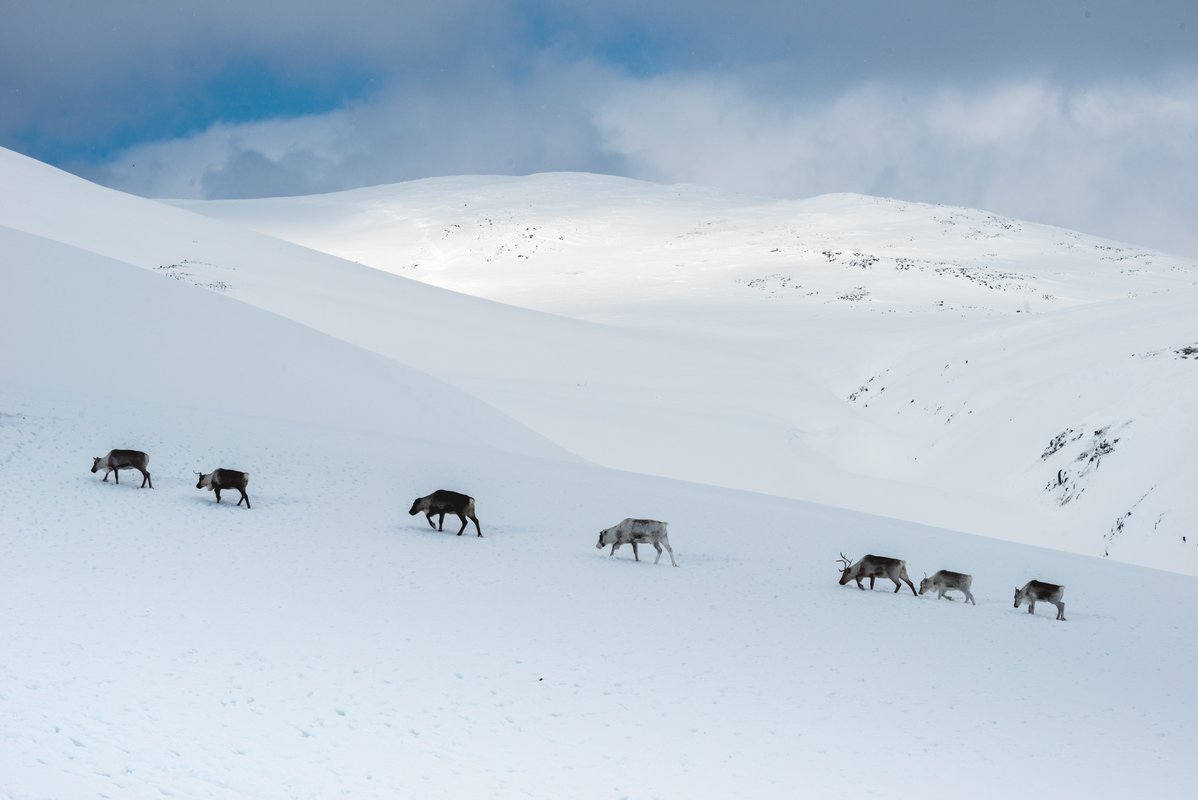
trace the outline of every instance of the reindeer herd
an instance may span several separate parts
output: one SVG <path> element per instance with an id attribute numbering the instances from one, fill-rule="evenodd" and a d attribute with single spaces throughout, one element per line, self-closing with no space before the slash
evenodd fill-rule
<path id="1" fill-rule="evenodd" d="M 962 592 L 966 602 L 976 605 L 971 591 L 972 575 L 941 569 L 929 577 L 925 575 L 917 592 L 908 574 L 905 560 L 869 554 L 854 562 L 841 552 L 837 562 L 841 564 L 839 586 L 854 581 L 859 589 L 864 590 L 863 580 L 868 579 L 872 591 L 877 578 L 886 578 L 894 583 L 897 594 L 906 583 L 916 597 L 935 590 L 939 599 L 953 600 L 945 594 L 949 591 Z M 663 521 L 627 518 L 617 525 L 600 531 L 596 549 L 612 546 L 609 556 L 614 557 L 616 550 L 624 544 L 631 544 L 635 561 L 639 561 L 638 544 L 652 544 L 657 551 L 655 565 L 659 562 L 664 548 L 673 566 L 678 567 L 668 539 L 668 525 Z M 441 489 L 414 501 L 408 514 L 424 513 L 433 530 L 442 531 L 446 514 L 456 515 L 462 523 L 457 536 L 464 534 L 469 520 L 474 523 L 478 539 L 483 536 L 472 496 Z M 141 488 L 154 487 L 148 469 L 149 456 L 140 450 L 113 449 L 106 456 L 94 458 L 91 473 L 104 472 L 104 483 L 112 473 L 118 485 L 121 469 L 137 470 L 143 477 Z M 1040 601 L 1056 606 L 1056 620 L 1065 621 L 1064 586 L 1032 580 L 1015 590 L 1014 607 L 1019 608 L 1024 601 L 1028 601 L 1028 614 L 1034 614 L 1036 601 Z M 240 494 L 238 506 L 244 501 L 247 509 L 252 508 L 246 491 L 249 473 L 225 468 L 218 468 L 209 473 L 197 473 L 197 489 L 207 488 L 215 493 L 216 502 L 221 503 L 221 490 L 237 490 Z M 433 516 L 439 517 L 434 525 Z"/>
<path id="2" fill-rule="evenodd" d="M 933 590 L 937 592 L 937 599 L 954 599 L 946 596 L 946 592 L 953 590 L 961 592 L 967 602 L 976 605 L 971 591 L 972 575 L 946 570 L 939 570 L 930 577 L 925 575 L 917 592 L 907 573 L 905 560 L 869 554 L 854 563 L 842 552 L 837 562 L 842 564 L 839 584 L 843 586 L 850 581 L 855 581 L 858 588 L 864 590 L 862 580 L 868 577 L 872 591 L 876 579 L 883 576 L 895 584 L 895 594 L 900 591 L 905 582 L 914 595 L 919 596 Z M 1036 601 L 1041 601 L 1054 605 L 1057 609 L 1056 620 L 1065 621 L 1063 596 L 1065 587 L 1032 579 L 1022 587 L 1015 589 L 1014 607 L 1018 609 L 1025 600 L 1029 603 L 1028 614 L 1034 614 Z"/>
<path id="3" fill-rule="evenodd" d="M 125 449 L 112 449 L 106 456 L 93 458 L 92 474 L 104 469 L 103 481 L 107 482 L 110 473 L 114 475 L 114 482 L 119 485 L 119 472 L 123 469 L 137 470 L 143 477 L 141 488 L 153 488 L 151 477 L 148 470 L 149 458 L 145 452 Z M 206 488 L 215 492 L 217 504 L 221 502 L 221 490 L 234 489 L 240 492 L 241 498 L 238 502 L 238 507 L 244 501 L 248 510 L 251 506 L 249 498 L 246 492 L 249 477 L 248 473 L 222 468 L 218 468 L 209 473 L 195 473 L 198 477 L 196 489 Z"/>

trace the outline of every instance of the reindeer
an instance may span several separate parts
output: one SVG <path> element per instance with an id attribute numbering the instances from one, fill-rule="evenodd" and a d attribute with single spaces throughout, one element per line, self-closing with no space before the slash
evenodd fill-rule
<path id="1" fill-rule="evenodd" d="M 462 525 L 457 535 L 461 537 L 467 526 L 467 517 L 476 525 L 477 537 L 482 538 L 481 528 L 475 512 L 475 499 L 466 495 L 448 490 L 438 490 L 427 496 L 416 498 L 409 512 L 411 516 L 424 511 L 431 527 L 435 530 L 443 530 L 444 517 L 448 512 L 458 516 Z M 432 518 L 434 514 L 439 515 L 439 526 L 434 525 Z"/>
<path id="2" fill-rule="evenodd" d="M 855 581 L 859 589 L 864 590 L 861 579 L 869 577 L 872 592 L 876 577 L 886 577 L 893 581 L 896 587 L 895 594 L 901 589 L 900 580 L 906 583 L 911 589 L 914 596 L 918 596 L 914 586 L 907 574 L 905 561 L 898 559 L 873 555 L 867 555 L 855 563 L 851 563 L 842 551 L 838 560 L 844 564 L 839 584 L 843 586 L 851 580 Z"/>
<path id="3" fill-rule="evenodd" d="M 141 488 L 153 488 L 150 474 L 147 469 L 148 465 L 148 455 L 142 451 L 119 449 L 113 449 L 105 457 L 95 457 L 91 470 L 93 474 L 102 469 L 106 472 L 102 481 L 107 482 L 109 473 L 115 473 L 115 483 L 119 485 L 119 469 L 137 469 L 143 476 L 143 483 Z"/>
<path id="4" fill-rule="evenodd" d="M 235 489 L 240 492 L 241 498 L 237 504 L 239 507 L 244 500 L 247 510 L 251 508 L 250 501 L 246 492 L 249 474 L 244 472 L 222 468 L 218 468 L 207 474 L 196 472 L 198 479 L 196 489 L 207 488 L 216 493 L 216 501 L 219 505 L 221 498 L 221 490 L 226 489 Z"/>
<path id="5" fill-rule="evenodd" d="M 1014 607 L 1018 609 L 1025 598 L 1029 604 L 1028 614 L 1034 614 L 1035 605 L 1037 601 L 1043 601 L 1055 605 L 1057 609 L 1056 619 L 1060 621 L 1066 621 L 1064 615 L 1065 605 L 1062 600 L 1065 587 L 1036 580 L 1031 580 L 1022 587 L 1015 590 L 1014 601 Z"/>
<path id="6" fill-rule="evenodd" d="M 933 589 L 938 592 L 937 599 L 943 598 L 952 601 L 952 597 L 946 597 L 946 592 L 952 590 L 959 590 L 965 595 L 966 601 L 975 605 L 977 605 L 970 591 L 972 580 L 972 576 L 965 574 L 944 570 L 940 570 L 929 577 L 925 574 L 919 590 L 919 595 L 923 595 L 928 591 Z"/>
<path id="7" fill-rule="evenodd" d="M 668 524 L 662 521 L 627 518 L 617 525 L 600 531 L 596 550 L 611 544 L 610 556 L 614 556 L 615 551 L 624 544 L 631 544 L 634 554 L 634 560 L 639 561 L 638 544 L 643 543 L 653 544 L 657 552 L 654 564 L 659 563 L 664 547 L 668 552 L 672 565 L 678 567 L 668 537 Z"/>

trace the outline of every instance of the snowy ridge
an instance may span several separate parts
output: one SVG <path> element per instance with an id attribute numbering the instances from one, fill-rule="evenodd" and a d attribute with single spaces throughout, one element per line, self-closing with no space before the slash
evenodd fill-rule
<path id="1" fill-rule="evenodd" d="M 725 310 L 745 306 L 813 311 L 852 308 L 880 312 L 1044 312 L 1090 302 L 1195 286 L 1198 265 L 1139 247 L 974 210 L 844 194 L 788 202 L 730 195 L 690 186 L 663 186 L 604 176 L 547 173 L 523 178 L 477 177 L 434 179 L 307 197 L 176 203 L 188 208 L 398 274 L 501 301 L 586 318 L 630 322 L 643 305 L 666 305 L 671 294 L 682 291 L 688 303 L 720 301 Z M 738 314 L 713 322 L 720 332 L 736 334 L 753 319 Z M 675 327 L 692 320 L 675 312 L 660 324 Z"/>

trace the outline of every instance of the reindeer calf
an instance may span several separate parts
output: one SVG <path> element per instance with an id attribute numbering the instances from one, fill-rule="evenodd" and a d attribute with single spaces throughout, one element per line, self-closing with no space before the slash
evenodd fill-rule
<path id="1" fill-rule="evenodd" d="M 966 601 L 975 605 L 977 605 L 970 591 L 972 576 L 965 574 L 944 570 L 940 570 L 930 577 L 924 576 L 919 591 L 920 596 L 932 589 L 937 591 L 937 599 L 945 598 L 951 601 L 951 597 L 946 597 L 946 592 L 952 590 L 959 590 L 965 595 Z"/>

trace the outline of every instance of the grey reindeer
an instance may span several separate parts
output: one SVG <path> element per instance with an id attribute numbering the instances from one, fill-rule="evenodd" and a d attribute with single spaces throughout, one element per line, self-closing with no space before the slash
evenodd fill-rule
<path id="1" fill-rule="evenodd" d="M 946 592 L 952 590 L 961 591 L 965 596 L 966 602 L 976 605 L 970 590 L 972 581 L 971 575 L 945 570 L 939 570 L 929 578 L 926 574 L 920 584 L 919 594 L 923 595 L 930 590 L 936 590 L 938 599 L 947 599 L 951 601 L 953 597 L 946 597 Z"/>
<path id="2" fill-rule="evenodd" d="M 1029 602 L 1028 614 L 1034 614 L 1036 601 L 1042 601 L 1054 605 L 1057 609 L 1056 620 L 1065 621 L 1065 604 L 1062 600 L 1065 588 L 1063 585 L 1058 585 L 1036 580 L 1031 580 L 1022 587 L 1015 590 L 1014 607 L 1018 609 L 1025 599 Z"/>
<path id="3" fill-rule="evenodd" d="M 654 564 L 659 562 L 664 548 L 668 553 L 673 566 L 678 567 L 668 537 L 668 524 L 663 521 L 627 518 L 617 525 L 600 531 L 596 550 L 611 544 L 610 556 L 614 556 L 615 551 L 624 544 L 631 544 L 635 560 L 639 562 L 638 544 L 650 543 L 655 547 L 657 554 Z"/>
<path id="4" fill-rule="evenodd" d="M 143 476 L 143 482 L 141 488 L 153 488 L 148 466 L 149 455 L 141 451 L 124 449 L 112 449 L 105 457 L 95 457 L 90 471 L 94 474 L 103 468 L 104 474 L 103 482 L 107 482 L 109 473 L 114 473 L 115 483 L 119 485 L 119 470 L 124 469 L 137 469 Z"/>
<path id="5" fill-rule="evenodd" d="M 868 554 L 853 564 L 842 551 L 838 563 L 843 563 L 839 585 L 844 585 L 851 581 L 855 581 L 859 589 L 865 590 L 861 579 L 870 578 L 870 590 L 873 590 L 876 577 L 887 577 L 895 583 L 895 594 L 901 590 L 900 579 L 909 586 L 914 596 L 918 596 L 914 586 L 907 573 L 905 560 Z"/>

